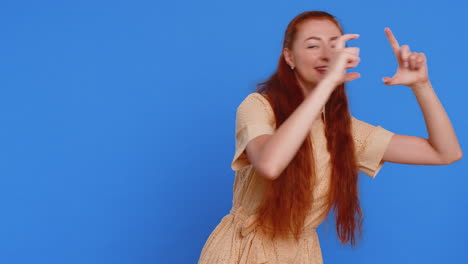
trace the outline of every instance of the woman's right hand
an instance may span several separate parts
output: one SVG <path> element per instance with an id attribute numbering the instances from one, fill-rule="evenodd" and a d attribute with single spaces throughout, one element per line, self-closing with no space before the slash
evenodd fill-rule
<path id="1" fill-rule="evenodd" d="M 356 67 L 360 61 L 359 54 L 359 48 L 355 47 L 344 47 L 347 40 L 359 38 L 359 34 L 345 34 L 337 38 L 336 42 L 335 47 L 330 50 L 329 59 L 330 57 L 327 75 L 323 78 L 333 81 L 337 86 L 344 82 L 348 82 L 356 79 L 360 77 L 360 74 L 356 72 L 346 73 L 346 70 L 352 68 Z"/>

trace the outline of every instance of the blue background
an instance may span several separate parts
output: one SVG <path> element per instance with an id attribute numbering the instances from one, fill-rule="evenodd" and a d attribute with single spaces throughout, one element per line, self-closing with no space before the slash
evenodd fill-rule
<path id="1" fill-rule="evenodd" d="M 467 144 L 466 91 L 466 7 L 462 2 L 392 1 L 392 5 L 370 1 L 164 1 L 4 1 L 0 2 L 0 181 L 0 263 L 10 264 L 23 263 L 195 263 L 208 236 L 231 207 L 234 173 L 230 167 L 234 151 L 235 109 L 249 93 L 275 70 L 285 27 L 294 16 L 306 10 L 323 10 L 334 14 L 342 23 L 346 33 L 359 33 L 362 37 L 347 44 L 361 48 L 361 63 L 356 69 L 363 76 L 347 85 L 352 115 L 371 124 L 380 125 L 394 133 L 427 137 L 424 120 L 416 99 L 408 87 L 382 85 L 382 76 L 392 76 L 396 69 L 396 61 L 384 33 L 384 27 L 390 27 L 401 44 L 409 44 L 412 51 L 423 52 L 427 55 L 430 79 L 455 128 L 462 148 Z M 374 180 L 362 174 L 360 182 L 362 205 L 365 213 L 364 236 L 358 248 L 339 246 L 331 219 L 318 229 L 325 263 L 468 263 L 468 254 L 466 158 L 449 166 L 418 166 L 387 163 Z"/>

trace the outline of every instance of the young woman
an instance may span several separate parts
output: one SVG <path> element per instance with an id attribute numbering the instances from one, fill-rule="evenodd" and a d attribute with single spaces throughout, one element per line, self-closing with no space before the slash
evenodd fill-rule
<path id="1" fill-rule="evenodd" d="M 423 112 L 427 127 L 429 138 L 395 134 L 381 127 L 369 124 L 350 115 L 345 90 L 345 83 L 360 77 L 359 73 L 345 71 L 357 66 L 359 62 L 359 48 L 345 46 L 346 41 L 357 38 L 357 34 L 345 34 L 336 19 L 330 14 L 319 11 L 311 11 L 300 14 L 291 21 L 286 30 L 281 54 L 277 70 L 268 80 L 260 84 L 256 92 L 248 95 L 238 107 L 236 121 L 236 150 L 231 168 L 236 171 L 232 212 L 224 217 L 209 237 L 201 253 L 199 263 L 322 263 L 322 256 L 315 228 L 322 222 L 331 210 L 335 212 L 337 233 L 341 243 L 354 245 L 361 231 L 362 216 L 358 194 L 358 169 L 374 178 L 385 162 L 433 165 L 450 164 L 462 158 L 462 152 L 449 119 L 429 82 L 425 55 L 421 53 L 411 52 L 407 45 L 400 46 L 390 30 L 385 31 L 399 64 L 396 74 L 392 78 L 383 77 L 385 85 L 406 85 L 413 91 Z"/>

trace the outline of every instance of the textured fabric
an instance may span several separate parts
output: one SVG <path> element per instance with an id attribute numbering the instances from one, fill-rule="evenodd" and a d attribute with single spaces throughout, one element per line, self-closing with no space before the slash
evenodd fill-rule
<path id="1" fill-rule="evenodd" d="M 289 238 L 272 240 L 267 239 L 261 228 L 256 225 L 256 210 L 262 200 L 267 180 L 257 175 L 246 154 L 245 149 L 249 141 L 262 134 L 273 134 L 275 130 L 275 120 L 273 111 L 267 99 L 258 93 L 251 93 L 242 102 L 237 109 L 236 124 L 236 147 L 231 166 L 236 173 L 233 189 L 233 205 L 230 213 L 222 218 L 220 222 L 207 239 L 200 256 L 198 264 L 213 263 L 239 264 L 254 263 L 283 264 L 292 263 L 299 264 L 304 263 L 323 264 L 318 236 L 315 230 L 327 215 L 326 204 L 327 193 L 330 177 L 330 156 L 327 148 L 323 121 L 320 118 L 313 122 L 311 130 L 317 176 L 311 213 L 307 216 L 300 240 L 296 243 L 291 234 Z M 379 126 L 374 126 L 352 117 L 352 132 L 356 150 L 359 169 L 368 176 L 375 177 L 384 164 L 382 157 L 389 143 L 393 133 Z"/>
<path id="2" fill-rule="evenodd" d="M 273 134 L 275 129 L 275 122 L 274 113 L 268 101 L 263 96 L 258 93 L 252 93 L 244 99 L 244 101 L 238 106 L 236 117 L 236 150 L 231 167 L 235 171 L 236 171 L 245 166 L 250 164 L 247 158 L 246 152 L 244 151 L 248 142 L 252 139 L 263 134 Z"/>

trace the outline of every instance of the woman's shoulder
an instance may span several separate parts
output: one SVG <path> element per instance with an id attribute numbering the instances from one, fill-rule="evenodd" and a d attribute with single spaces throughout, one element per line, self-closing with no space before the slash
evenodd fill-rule
<path id="1" fill-rule="evenodd" d="M 254 105 L 261 106 L 267 109 L 271 109 L 271 105 L 268 98 L 268 95 L 259 93 L 257 92 L 251 92 L 253 93 L 248 94 L 243 100 L 240 105 Z"/>
<path id="2" fill-rule="evenodd" d="M 258 92 L 253 92 L 249 94 L 244 98 L 248 99 L 246 98 L 254 98 L 262 100 L 268 100 L 268 95 L 266 94 L 262 94 Z"/>

